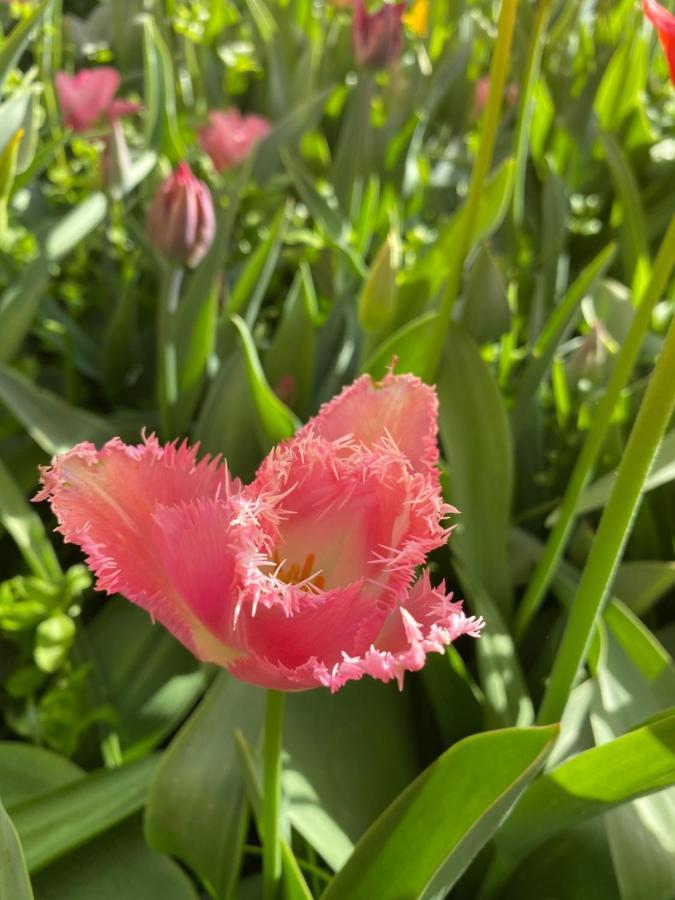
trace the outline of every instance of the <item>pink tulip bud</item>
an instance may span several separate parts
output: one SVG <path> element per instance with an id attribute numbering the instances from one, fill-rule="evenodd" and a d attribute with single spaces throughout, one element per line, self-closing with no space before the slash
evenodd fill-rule
<path id="1" fill-rule="evenodd" d="M 355 58 L 359 66 L 377 69 L 390 67 L 400 55 L 403 45 L 403 32 L 402 19 L 405 9 L 405 3 L 387 4 L 374 14 L 368 14 L 363 0 L 356 0 L 352 31 L 352 40 Z"/>
<path id="2" fill-rule="evenodd" d="M 209 114 L 209 124 L 198 131 L 198 140 L 201 147 L 210 157 L 217 171 L 222 172 L 242 162 L 248 157 L 256 143 L 265 137 L 270 129 L 270 123 L 265 119 L 256 115 L 242 115 L 236 108 L 223 111 L 214 111 Z"/>
<path id="3" fill-rule="evenodd" d="M 160 184 L 149 207 L 147 218 L 147 228 L 150 239 L 156 249 L 170 261 L 192 267 L 198 265 L 213 241 L 215 230 L 215 215 L 210 191 L 204 183 L 195 177 L 187 163 L 182 161 L 173 173 Z"/>
<path id="4" fill-rule="evenodd" d="M 120 86 L 120 76 L 116 69 L 109 67 L 101 67 L 93 69 L 84 69 L 71 76 L 62 71 L 57 72 L 54 81 L 65 126 L 77 132 L 85 132 L 102 118 L 106 118 L 110 122 L 138 111 L 142 107 L 133 102 L 116 99 L 115 95 Z"/>

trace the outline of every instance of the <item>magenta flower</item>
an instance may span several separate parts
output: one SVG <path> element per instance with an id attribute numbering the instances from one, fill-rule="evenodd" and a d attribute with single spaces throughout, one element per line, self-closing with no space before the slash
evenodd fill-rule
<path id="1" fill-rule="evenodd" d="M 237 165 L 246 159 L 255 145 L 270 132 L 270 124 L 266 119 L 254 114 L 242 115 L 235 107 L 224 111 L 214 111 L 209 114 L 209 124 L 198 131 L 198 141 L 203 150 L 210 156 L 217 171 L 221 173 Z"/>
<path id="2" fill-rule="evenodd" d="M 174 263 L 196 267 L 212 244 L 215 233 L 215 216 L 211 194 L 207 186 L 193 174 L 187 162 L 181 162 L 173 173 L 159 185 L 149 207 L 146 226 L 151 242 L 161 254 Z"/>
<path id="3" fill-rule="evenodd" d="M 645 14 L 657 30 L 659 40 L 666 55 L 673 84 L 675 84 L 675 16 L 654 0 L 643 0 L 643 9 Z"/>
<path id="4" fill-rule="evenodd" d="M 405 2 L 384 5 L 374 14 L 368 14 L 363 0 L 355 0 L 355 9 L 352 27 L 352 40 L 355 58 L 358 66 L 378 69 L 390 67 L 400 55 L 403 47 L 403 29 L 402 18 L 405 11 Z"/>
<path id="5" fill-rule="evenodd" d="M 136 112 L 141 108 L 139 104 L 115 98 L 120 84 L 120 75 L 113 67 L 101 67 L 93 69 L 83 69 L 72 76 L 62 71 L 57 72 L 54 80 L 64 123 L 68 127 L 77 132 L 84 132 L 104 118 L 111 122 Z"/>
<path id="6" fill-rule="evenodd" d="M 81 443 L 42 471 L 43 489 L 35 500 L 49 499 L 65 539 L 83 548 L 100 590 L 123 594 L 147 610 L 200 658 L 224 666 L 243 680 L 274 689 L 299 690 L 322 685 L 334 690 L 366 674 L 386 682 L 422 667 L 428 652 L 438 652 L 462 634 L 478 636 L 483 622 L 466 616 L 442 585 L 432 588 L 426 570 L 415 580 L 416 569 L 450 534 L 441 522 L 452 509 L 441 500 L 437 467 L 437 399 L 434 391 L 412 376 L 389 375 L 379 384 L 364 375 L 327 405 L 294 438 L 276 447 L 262 463 L 252 484 L 243 487 L 216 458 L 196 461 L 197 448 L 174 444 L 161 447 L 153 436 L 134 447 L 113 439 L 99 451 L 91 443 Z"/>

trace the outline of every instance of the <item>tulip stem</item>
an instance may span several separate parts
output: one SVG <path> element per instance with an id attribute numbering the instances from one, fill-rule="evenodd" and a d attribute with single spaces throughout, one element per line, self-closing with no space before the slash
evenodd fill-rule
<path id="1" fill-rule="evenodd" d="M 178 398 L 177 360 L 176 349 L 176 317 L 184 271 L 182 266 L 171 266 L 165 278 L 158 305 L 157 350 L 158 367 L 157 372 L 157 387 L 161 437 L 164 442 L 174 437 L 172 431 L 172 413 Z"/>
<path id="2" fill-rule="evenodd" d="M 281 851 L 280 828 L 281 790 L 281 759 L 285 693 L 273 690 L 267 690 L 263 755 L 264 783 L 262 822 L 263 860 L 263 892 L 264 900 L 277 900 L 281 875 Z"/>

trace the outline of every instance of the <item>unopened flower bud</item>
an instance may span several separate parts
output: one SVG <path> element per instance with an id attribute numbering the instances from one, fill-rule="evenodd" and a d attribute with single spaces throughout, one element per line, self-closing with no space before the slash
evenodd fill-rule
<path id="1" fill-rule="evenodd" d="M 356 0 L 352 31 L 352 37 L 355 59 L 359 66 L 377 69 L 390 67 L 400 55 L 403 47 L 403 30 L 402 19 L 405 9 L 405 3 L 386 4 L 374 14 L 368 14 L 363 0 Z"/>
<path id="2" fill-rule="evenodd" d="M 160 184 L 151 202 L 147 218 L 147 228 L 150 239 L 157 250 L 170 261 L 192 267 L 198 265 L 212 243 L 215 232 L 215 217 L 212 199 L 208 187 L 194 175 L 186 162 L 181 162 L 173 173 Z"/>

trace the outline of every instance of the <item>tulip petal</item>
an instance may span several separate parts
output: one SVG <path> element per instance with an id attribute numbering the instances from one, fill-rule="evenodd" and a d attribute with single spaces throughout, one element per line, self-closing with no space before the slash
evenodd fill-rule
<path id="1" fill-rule="evenodd" d="M 310 429 L 328 440 L 344 440 L 346 435 L 351 435 L 354 441 L 371 448 L 390 438 L 409 461 L 414 471 L 423 472 L 437 479 L 438 448 L 436 439 L 437 431 L 438 401 L 434 390 L 412 375 L 395 375 L 389 372 L 380 383 L 365 375 L 358 379 L 338 396 L 322 407 L 318 415 L 307 424 L 300 434 Z"/>
<path id="2" fill-rule="evenodd" d="M 78 132 L 87 131 L 110 106 L 120 84 L 120 75 L 114 68 L 102 66 L 94 69 L 84 69 L 71 76 L 64 72 L 57 72 L 55 76 L 55 84 L 64 121 L 67 126 Z"/>
<path id="3" fill-rule="evenodd" d="M 81 547 L 87 555 L 88 565 L 97 577 L 96 587 L 109 593 L 122 593 L 149 612 L 199 655 L 200 642 L 195 636 L 203 630 L 198 621 L 202 608 L 190 609 L 191 595 L 183 596 L 183 583 L 176 587 L 176 570 L 167 571 L 167 560 L 173 556 L 188 559 L 172 540 L 167 546 L 167 534 L 176 535 L 169 529 L 166 508 L 204 501 L 219 503 L 239 489 L 239 482 L 231 483 L 225 466 L 216 459 L 205 458 L 196 463 L 197 447 L 172 444 L 162 447 L 152 435 L 142 445 L 126 446 L 118 439 L 111 440 L 98 452 L 93 444 L 83 443 L 56 459 L 51 467 L 42 470 L 43 489 L 34 499 L 50 499 L 65 540 Z M 213 614 L 207 601 L 204 621 L 210 621 Z M 221 575 L 223 570 L 212 570 L 212 575 Z M 222 533 L 214 532 L 215 537 L 223 538 Z"/>

